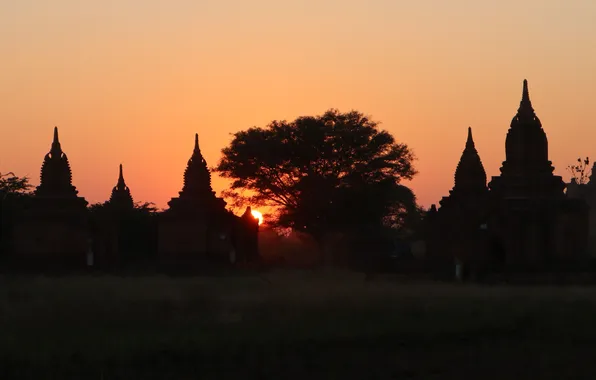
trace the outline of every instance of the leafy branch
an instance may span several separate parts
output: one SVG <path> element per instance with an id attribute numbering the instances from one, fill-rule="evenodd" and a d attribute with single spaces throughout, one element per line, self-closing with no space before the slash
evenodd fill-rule
<path id="1" fill-rule="evenodd" d="M 571 181 L 577 183 L 575 184 L 583 185 L 588 183 L 590 174 L 588 170 L 590 162 L 590 160 L 587 156 L 584 160 L 580 157 L 575 165 L 569 165 L 566 170 L 569 171 L 571 175 Z"/>

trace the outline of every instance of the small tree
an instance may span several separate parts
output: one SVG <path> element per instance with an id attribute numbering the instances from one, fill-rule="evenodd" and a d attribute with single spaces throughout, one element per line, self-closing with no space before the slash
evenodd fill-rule
<path id="1" fill-rule="evenodd" d="M 580 157 L 575 165 L 570 165 L 566 168 L 571 174 L 571 181 L 579 185 L 583 185 L 588 183 L 590 175 L 589 168 L 590 161 L 587 156 L 584 160 Z"/>
<path id="2" fill-rule="evenodd" d="M 153 202 L 142 202 L 138 201 L 140 202 L 135 202 L 134 207 L 134 209 L 143 214 L 152 215 L 154 215 L 160 212 L 160 211 Z"/>
<path id="3" fill-rule="evenodd" d="M 139 202 L 134 202 L 134 207 L 130 211 L 135 214 L 142 216 L 153 216 L 158 214 L 160 210 L 157 208 L 153 202 Z M 107 211 L 106 207 L 110 204 L 106 201 L 104 202 L 99 202 L 89 205 L 88 208 L 92 215 L 99 215 Z"/>
<path id="4" fill-rule="evenodd" d="M 3 173 L 5 174 L 0 173 L 0 193 L 3 198 L 9 195 L 22 195 L 29 194 L 33 186 L 29 182 L 29 177 L 17 177 L 13 172 Z"/>

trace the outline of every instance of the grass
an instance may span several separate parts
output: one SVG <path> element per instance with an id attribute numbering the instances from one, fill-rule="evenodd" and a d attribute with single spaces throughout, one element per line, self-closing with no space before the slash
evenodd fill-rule
<path id="1" fill-rule="evenodd" d="M 194 278 L 143 277 L 127 278 L 105 276 L 71 277 L 0 277 L 0 378 L 146 379 L 151 378 L 187 379 L 268 378 L 337 378 L 372 379 L 477 377 L 490 378 L 594 378 L 591 348 L 596 342 L 596 287 L 488 287 L 432 283 L 403 284 L 384 277 L 367 283 L 362 275 L 339 272 L 286 272 L 255 276 L 200 277 Z"/>

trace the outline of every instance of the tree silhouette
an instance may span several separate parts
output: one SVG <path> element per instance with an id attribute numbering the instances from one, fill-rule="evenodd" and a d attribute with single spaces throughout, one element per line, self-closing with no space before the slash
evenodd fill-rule
<path id="1" fill-rule="evenodd" d="M 590 161 L 588 157 L 584 159 L 580 158 L 577 159 L 577 164 L 568 166 L 567 169 L 571 174 L 571 180 L 580 185 L 586 184 L 589 180 L 590 173 L 588 172 Z"/>
<path id="2" fill-rule="evenodd" d="M 222 176 L 233 180 L 231 187 L 224 195 L 232 199 L 233 205 L 246 204 L 271 207 L 277 211 L 276 225 L 310 233 L 316 239 L 331 231 L 345 232 L 365 228 L 376 228 L 386 225 L 398 228 L 404 227 L 408 213 L 417 212 L 415 197 L 411 190 L 400 183 L 402 179 L 411 179 L 416 173 L 412 164 L 414 156 L 406 144 L 396 142 L 391 134 L 378 128 L 378 124 L 356 111 L 345 113 L 332 109 L 319 116 L 300 117 L 293 121 L 274 121 L 264 128 L 255 127 L 236 133 L 230 145 L 222 150 L 223 156 L 215 170 Z"/>
<path id="3" fill-rule="evenodd" d="M 24 205 L 32 194 L 32 190 L 33 186 L 29 183 L 29 177 L 20 177 L 11 172 L 0 173 L 0 254 L 5 250 L 11 250 L 11 240 L 6 238 L 11 236 L 14 225 L 14 219 L 22 210 Z"/>
<path id="4" fill-rule="evenodd" d="M 152 202 L 135 202 L 133 207 L 129 209 L 111 208 L 108 201 L 89 205 L 88 207 L 92 229 L 96 233 L 106 227 L 115 229 L 118 235 L 119 253 L 121 263 L 126 264 L 137 259 L 145 259 L 154 255 L 154 252 L 157 222 L 156 218 L 160 212 Z M 97 237 L 101 239 L 101 233 Z"/>
<path id="5" fill-rule="evenodd" d="M 18 195 L 24 195 L 29 193 L 33 187 L 29 182 L 29 177 L 17 177 L 13 172 L 3 173 L 5 174 L 0 173 L 0 194 L 3 196 L 20 194 Z"/>

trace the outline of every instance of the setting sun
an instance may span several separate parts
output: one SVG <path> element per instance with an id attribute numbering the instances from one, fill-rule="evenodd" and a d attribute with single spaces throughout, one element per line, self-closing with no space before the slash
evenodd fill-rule
<path id="1" fill-rule="evenodd" d="M 263 217 L 262 213 L 256 210 L 252 210 L 251 212 L 253 217 L 257 218 L 259 220 L 259 224 L 260 226 L 263 222 Z"/>

